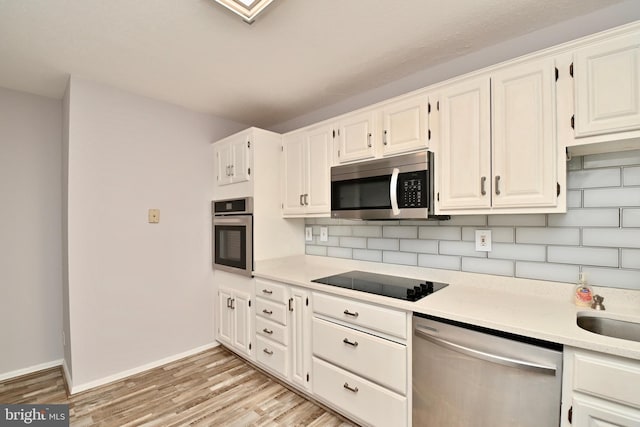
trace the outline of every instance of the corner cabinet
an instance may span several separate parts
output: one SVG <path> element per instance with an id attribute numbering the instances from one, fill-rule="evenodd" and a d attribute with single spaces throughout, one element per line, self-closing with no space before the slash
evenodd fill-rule
<path id="1" fill-rule="evenodd" d="M 436 158 L 438 174 L 436 213 L 444 214 L 485 213 L 500 213 L 503 208 L 511 212 L 524 208 L 557 208 L 560 183 L 558 183 L 557 146 L 555 126 L 556 114 L 555 61 L 548 58 L 499 69 L 493 73 L 443 87 L 439 94 L 440 135 Z"/>
<path id="2" fill-rule="evenodd" d="M 246 356 L 251 356 L 252 352 L 251 333 L 251 295 L 235 289 L 220 287 L 218 291 L 218 340 L 240 353 Z"/>
<path id="3" fill-rule="evenodd" d="M 281 188 L 282 206 L 283 217 L 330 216 L 330 158 L 333 129 L 328 125 L 320 125 L 283 135 L 282 154 L 282 165 L 283 175 Z"/>
<path id="4" fill-rule="evenodd" d="M 214 144 L 214 149 L 216 176 L 216 184 L 219 186 L 248 181 L 251 174 L 250 166 L 251 144 L 251 136 L 250 132 L 243 132 L 232 136 Z"/>

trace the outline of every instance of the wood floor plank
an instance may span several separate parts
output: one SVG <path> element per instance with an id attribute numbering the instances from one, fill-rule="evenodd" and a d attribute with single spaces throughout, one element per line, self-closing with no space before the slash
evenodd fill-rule
<path id="1" fill-rule="evenodd" d="M 231 427 L 268 426 L 346 427 L 356 425 L 294 392 L 250 365 L 242 359 L 223 347 L 219 346 L 121 380 L 68 397 L 61 368 L 56 367 L 0 382 L 0 403 L 10 404 L 31 403 L 52 404 L 56 403 L 69 404 L 71 425 L 75 427 L 130 427 L 227 426 Z"/>

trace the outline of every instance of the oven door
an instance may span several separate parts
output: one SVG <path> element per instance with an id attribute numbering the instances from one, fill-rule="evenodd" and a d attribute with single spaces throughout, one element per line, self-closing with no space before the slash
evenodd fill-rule
<path id="1" fill-rule="evenodd" d="M 251 276 L 253 267 L 253 251 L 252 242 L 253 238 L 252 227 L 252 215 L 226 215 L 226 216 L 213 216 L 213 268 L 244 275 Z"/>

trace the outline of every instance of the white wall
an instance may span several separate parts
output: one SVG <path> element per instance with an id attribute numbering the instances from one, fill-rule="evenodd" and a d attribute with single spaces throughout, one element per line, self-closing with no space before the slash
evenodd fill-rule
<path id="1" fill-rule="evenodd" d="M 588 14 L 485 48 L 481 50 L 423 70 L 376 88 L 351 97 L 337 103 L 268 127 L 272 131 L 283 133 L 373 104 L 415 90 L 476 70 L 556 45 L 640 19 L 640 5 L 638 0 L 627 0 L 616 5 Z"/>
<path id="2" fill-rule="evenodd" d="M 57 360 L 62 359 L 61 326 L 62 322 L 61 267 L 61 144 L 62 105 L 61 101 L 0 88 L 0 335 L 0 376 Z"/>
<path id="3" fill-rule="evenodd" d="M 68 280 L 73 384 L 75 388 L 214 342 L 212 272 L 210 259 L 210 204 L 213 186 L 212 142 L 245 126 L 72 77 L 70 83 L 68 174 Z M 160 208 L 160 224 L 147 224 L 148 208 Z"/>

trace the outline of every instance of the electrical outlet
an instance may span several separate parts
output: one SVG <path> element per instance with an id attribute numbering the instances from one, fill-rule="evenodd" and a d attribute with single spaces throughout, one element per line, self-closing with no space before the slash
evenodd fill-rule
<path id="1" fill-rule="evenodd" d="M 158 209 L 149 209 L 148 212 L 148 222 L 151 223 L 159 223 L 160 217 L 160 210 Z"/>
<path id="2" fill-rule="evenodd" d="M 320 241 L 325 242 L 329 241 L 328 240 L 328 227 L 320 227 Z"/>
<path id="3" fill-rule="evenodd" d="M 481 251 L 488 252 L 492 250 L 491 230 L 475 230 L 475 241 L 476 251 Z"/>
<path id="4" fill-rule="evenodd" d="M 308 242 L 313 240 L 312 231 L 312 227 L 305 227 L 305 241 L 309 241 Z"/>

